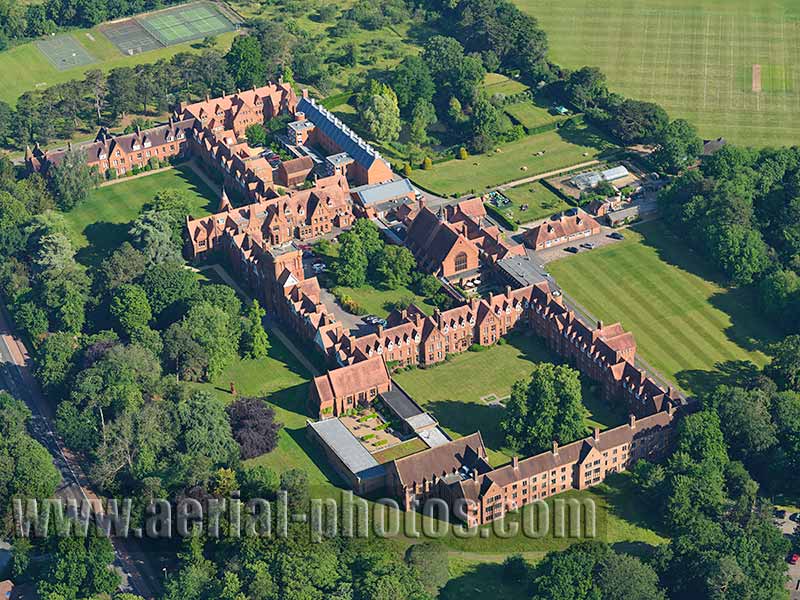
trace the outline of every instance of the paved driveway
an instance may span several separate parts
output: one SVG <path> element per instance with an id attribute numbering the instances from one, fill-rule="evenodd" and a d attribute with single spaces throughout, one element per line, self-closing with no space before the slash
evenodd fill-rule
<path id="1" fill-rule="evenodd" d="M 788 565 L 788 570 L 789 582 L 787 582 L 787 588 L 790 592 L 790 600 L 800 600 L 800 562 L 796 565 Z M 785 536 L 790 537 L 794 532 L 796 527 L 800 527 L 800 513 L 788 514 L 784 519 L 776 518 L 775 522 Z M 791 551 L 800 553 L 800 548 L 794 547 Z"/>
<path id="2" fill-rule="evenodd" d="M 567 247 L 574 246 L 578 248 L 580 253 L 593 251 L 580 248 L 580 244 L 593 243 L 596 247 L 600 247 L 616 243 L 619 241 L 607 236 L 615 230 L 609 227 L 603 226 L 599 234 L 577 240 L 573 242 L 563 244 L 556 247 L 538 251 L 527 250 L 529 255 L 534 260 L 539 262 L 537 264 L 545 265 L 549 262 L 574 255 L 566 250 Z M 624 229 L 620 232 L 625 235 Z"/>

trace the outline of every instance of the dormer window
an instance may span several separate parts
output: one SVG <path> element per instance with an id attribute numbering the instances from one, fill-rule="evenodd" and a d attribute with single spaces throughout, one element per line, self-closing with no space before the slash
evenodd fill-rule
<path id="1" fill-rule="evenodd" d="M 172 134 L 168 134 L 166 137 L 166 141 L 170 142 L 174 141 L 174 137 Z"/>
<path id="2" fill-rule="evenodd" d="M 178 131 L 177 136 L 178 139 L 184 139 L 185 135 L 183 130 L 179 130 L 181 131 Z"/>
<path id="3" fill-rule="evenodd" d="M 101 159 L 102 160 L 107 158 L 107 156 L 106 152 L 102 151 L 99 154 L 99 159 Z"/>
<path id="4" fill-rule="evenodd" d="M 139 150 L 141 149 L 141 145 L 137 142 L 135 142 L 132 147 L 132 148 L 134 151 Z"/>
<path id="5" fill-rule="evenodd" d="M 144 142 L 144 148 L 149 148 L 152 146 L 152 142 L 149 139 Z"/>

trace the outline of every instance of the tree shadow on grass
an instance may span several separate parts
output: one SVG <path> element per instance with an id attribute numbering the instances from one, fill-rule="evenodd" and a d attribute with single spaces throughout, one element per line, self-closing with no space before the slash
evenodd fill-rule
<path id="1" fill-rule="evenodd" d="M 568 124 L 556 130 L 559 136 L 564 141 L 572 144 L 594 148 L 600 151 L 598 158 L 602 159 L 608 157 L 619 150 L 601 131 L 591 126 L 585 125 Z"/>
<path id="2" fill-rule="evenodd" d="M 608 514 L 639 527 L 651 530 L 665 537 L 670 534 L 664 528 L 659 518 L 658 511 L 644 503 L 643 499 L 636 489 L 629 474 L 614 473 L 609 475 L 603 483 L 592 488 L 592 492 L 605 500 Z"/>
<path id="3" fill-rule="evenodd" d="M 724 289 L 711 295 L 708 300 L 710 304 L 730 317 L 731 325 L 724 330 L 726 337 L 736 345 L 748 351 L 764 351 L 769 344 L 780 338 L 779 332 L 774 325 L 765 319 L 758 307 L 753 289 L 748 287 L 730 288 L 723 274 L 713 268 L 705 257 L 690 247 L 687 243 L 665 228 L 663 223 L 644 223 L 630 228 L 642 236 L 642 244 L 654 249 L 660 260 L 672 266 L 720 286 Z"/>
<path id="4" fill-rule="evenodd" d="M 438 600 L 461 600 L 465 598 L 491 598 L 495 600 L 509 600 L 528 597 L 528 589 L 526 585 L 507 581 L 502 564 L 498 563 L 483 562 L 470 565 L 461 575 L 450 580 L 440 591 Z"/>
<path id="5" fill-rule="evenodd" d="M 198 175 L 188 164 L 183 164 L 175 167 L 175 172 L 185 181 L 190 185 L 189 192 L 204 197 L 207 201 L 205 205 L 201 207 L 209 213 L 217 212 L 220 190 L 213 189 L 202 179 Z"/>
<path id="6" fill-rule="evenodd" d="M 685 370 L 675 374 L 679 384 L 683 389 L 690 389 L 697 395 L 702 395 L 710 392 L 720 385 L 741 386 L 752 380 L 759 371 L 758 367 L 750 361 L 726 361 L 716 363 L 714 371 L 696 370 Z"/>
<path id="7" fill-rule="evenodd" d="M 487 447 L 498 452 L 510 452 L 505 446 L 504 434 L 500 427 L 500 422 L 505 409 L 501 406 L 484 404 L 479 402 L 471 402 L 447 399 L 426 403 L 425 408 L 433 414 L 442 426 L 462 436 L 469 435 L 480 430 L 484 442 Z"/>
<path id="8" fill-rule="evenodd" d="M 96 267 L 125 241 L 128 239 L 129 223 L 113 223 L 101 221 L 87 225 L 83 232 L 89 243 L 86 247 L 81 248 L 76 254 L 76 260 L 85 266 Z"/>

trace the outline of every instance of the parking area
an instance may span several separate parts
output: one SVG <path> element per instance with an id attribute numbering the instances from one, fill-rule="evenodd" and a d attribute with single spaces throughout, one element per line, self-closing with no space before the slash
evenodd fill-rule
<path id="1" fill-rule="evenodd" d="M 625 233 L 624 229 L 619 230 L 603 226 L 599 234 L 577 240 L 573 243 L 566 243 L 549 249 L 534 251 L 530 249 L 526 249 L 529 256 L 539 264 L 544 265 L 555 260 L 567 257 L 575 253 L 567 250 L 567 248 L 576 248 L 578 253 L 592 251 L 592 249 L 587 249 L 585 245 L 590 244 L 594 246 L 594 249 L 617 243 L 621 240 L 609 236 L 616 234 L 624 237 Z"/>
<path id="2" fill-rule="evenodd" d="M 784 536 L 791 537 L 800 525 L 800 512 L 777 511 L 775 521 L 776 525 L 780 528 Z M 787 588 L 790 593 L 790 600 L 800 600 L 800 560 L 797 560 L 796 564 L 788 564 L 788 577 Z M 800 548 L 794 547 L 790 550 L 790 554 L 800 554 Z"/>

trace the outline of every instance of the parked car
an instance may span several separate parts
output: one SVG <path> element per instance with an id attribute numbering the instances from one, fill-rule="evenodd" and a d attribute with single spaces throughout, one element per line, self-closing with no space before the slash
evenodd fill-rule
<path id="1" fill-rule="evenodd" d="M 320 263 L 314 263 L 312 266 L 312 270 L 316 273 L 321 273 L 326 271 L 328 267 L 324 264 L 326 263 L 318 262 Z"/>
<path id="2" fill-rule="evenodd" d="M 618 232 L 613 232 L 608 235 L 608 237 L 617 240 L 622 240 L 624 239 L 624 235 Z"/>
<path id="3" fill-rule="evenodd" d="M 788 560 L 789 564 L 793 565 L 797 565 L 800 560 L 800 555 L 796 553 L 792 553 L 788 558 Z"/>
<path id="4" fill-rule="evenodd" d="M 557 297 L 561 296 L 562 294 L 559 290 L 555 290 L 552 292 L 552 296 Z"/>
<path id="5" fill-rule="evenodd" d="M 375 315 L 366 315 L 362 317 L 362 319 L 365 323 L 372 324 L 379 320 L 381 318 Z"/>
<path id="6" fill-rule="evenodd" d="M 784 519 L 787 515 L 787 511 L 785 510 L 776 510 L 775 513 L 775 517 L 780 519 Z"/>
<path id="7" fill-rule="evenodd" d="M 588 242 L 586 243 L 581 244 L 581 247 L 586 248 L 584 249 L 590 250 L 594 249 L 595 245 L 594 243 Z"/>
<path id="8" fill-rule="evenodd" d="M 579 252 L 579 248 L 578 248 L 574 246 L 570 246 L 565 248 L 565 251 L 569 252 L 574 254 Z"/>

